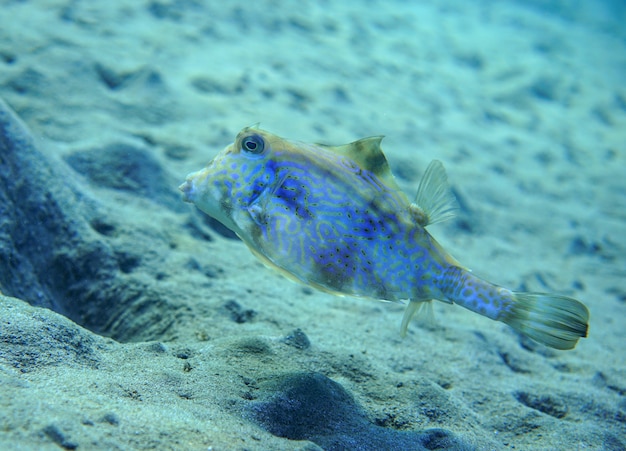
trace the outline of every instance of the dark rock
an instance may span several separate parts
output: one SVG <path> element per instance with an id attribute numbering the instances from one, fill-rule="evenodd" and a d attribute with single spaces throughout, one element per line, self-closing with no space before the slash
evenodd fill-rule
<path id="1" fill-rule="evenodd" d="M 118 416 L 114 413 L 108 412 L 110 413 L 107 413 L 103 416 L 101 421 L 109 424 L 114 426 L 118 426 L 120 421 Z"/>
<path id="2" fill-rule="evenodd" d="M 272 434 L 292 440 L 310 440 L 327 451 L 348 449 L 355 450 L 422 450 L 471 448 L 464 444 L 450 432 L 442 429 L 433 429 L 422 431 L 398 431 L 378 426 L 370 422 L 365 411 L 341 385 L 319 373 L 295 373 L 276 377 L 259 388 L 260 399 L 249 402 L 246 408 L 248 417 Z"/>
<path id="3" fill-rule="evenodd" d="M 310 348 L 310 342 L 307 336 L 301 329 L 298 328 L 294 330 L 283 339 L 284 343 L 297 349 L 306 349 Z"/>
<path id="4" fill-rule="evenodd" d="M 224 304 L 224 308 L 230 313 L 230 317 L 234 322 L 242 324 L 251 321 L 257 314 L 256 310 L 251 309 L 244 309 L 237 301 L 231 300 Z"/>
<path id="5" fill-rule="evenodd" d="M 147 286 L 141 278 L 128 277 L 142 262 L 138 255 L 147 253 L 160 242 L 141 233 L 133 238 L 133 253 L 117 250 L 118 228 L 105 218 L 109 215 L 106 209 L 82 190 L 76 176 L 60 161 L 45 156 L 36 148 L 28 131 L 6 104 L 0 101 L 0 292 L 22 299 L 35 306 L 45 307 L 62 314 L 90 330 L 123 341 L 162 338 L 180 311 L 165 293 Z M 128 174 L 128 165 L 122 167 L 129 177 L 111 178 L 123 185 L 136 187 L 139 194 L 164 193 L 163 179 L 143 189 L 136 173 Z M 146 164 L 140 153 L 136 164 Z M 142 173 L 149 180 L 153 174 Z M 173 190 L 169 202 L 174 203 Z"/>
<path id="6" fill-rule="evenodd" d="M 104 218 L 94 218 L 90 223 L 93 230 L 102 235 L 107 237 L 111 236 L 115 236 L 116 229 L 116 225 L 111 223 Z"/>
<path id="7" fill-rule="evenodd" d="M 433 428 L 424 431 L 421 435 L 420 441 L 424 448 L 428 450 L 442 450 L 459 449 L 458 441 L 451 432 L 440 428 Z M 468 447 L 463 449 L 469 449 Z"/>
<path id="8" fill-rule="evenodd" d="M 74 267 L 63 263 L 63 253 L 73 252 L 75 256 L 80 256 L 84 265 L 80 272 L 88 273 L 95 268 L 87 263 L 91 255 L 98 254 L 99 267 L 96 272 L 106 272 L 116 265 L 110 252 L 94 240 L 86 239 L 91 229 L 78 219 L 79 215 L 88 215 L 92 213 L 90 206 L 80 200 L 80 195 L 71 183 L 71 178 L 56 169 L 35 147 L 30 135 L 21 122 L 4 103 L 0 103 L 0 209 L 2 214 L 0 224 L 0 288 L 6 294 L 25 299 L 33 305 L 42 306 L 62 313 L 65 309 L 54 291 L 64 288 L 53 284 L 50 274 L 54 272 L 65 273 L 64 282 L 71 282 Z M 98 274 L 89 274 L 93 278 Z"/>
<path id="9" fill-rule="evenodd" d="M 117 261 L 119 268 L 123 273 L 127 274 L 132 272 L 136 268 L 140 265 L 141 259 L 141 255 L 136 255 L 130 252 L 123 251 L 115 253 Z"/>
<path id="10" fill-rule="evenodd" d="M 595 242 L 590 242 L 582 236 L 575 236 L 570 243 L 568 251 L 570 255 L 597 255 L 601 253 L 602 249 L 601 245 Z"/>
<path id="11" fill-rule="evenodd" d="M 72 450 L 78 448 L 78 444 L 68 439 L 66 435 L 57 425 L 51 424 L 43 429 L 44 434 L 49 438 L 55 443 L 61 447 L 65 449 Z"/>

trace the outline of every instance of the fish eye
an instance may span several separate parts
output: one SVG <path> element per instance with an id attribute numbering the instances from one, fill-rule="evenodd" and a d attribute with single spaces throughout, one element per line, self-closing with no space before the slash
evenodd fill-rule
<path id="1" fill-rule="evenodd" d="M 255 134 L 246 137 L 242 139 L 241 145 L 241 149 L 246 152 L 257 154 L 259 154 L 264 151 L 265 146 L 264 139 L 260 136 Z"/>

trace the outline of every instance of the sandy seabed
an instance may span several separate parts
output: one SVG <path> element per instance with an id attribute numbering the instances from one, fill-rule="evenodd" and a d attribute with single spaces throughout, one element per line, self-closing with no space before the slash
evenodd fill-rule
<path id="1" fill-rule="evenodd" d="M 424 450 L 443 449 L 545 449 L 626 450 L 626 111 L 626 8 L 619 1 L 364 1 L 146 1 L 3 1 L 0 18 L 0 288 L 0 449 Z M 443 161 L 461 207 L 458 218 L 430 229 L 445 248 L 481 276 L 512 289 L 556 292 L 581 299 L 591 311 L 590 334 L 572 351 L 558 352 L 530 342 L 506 327 L 455 306 L 436 304 L 434 324 L 413 323 L 405 340 L 398 333 L 403 306 L 328 295 L 291 282 L 265 268 L 231 232 L 182 201 L 176 188 L 190 171 L 199 170 L 245 126 L 258 123 L 272 132 L 297 140 L 338 144 L 373 135 L 387 135 L 382 145 L 398 182 L 412 196 L 430 159 Z"/>

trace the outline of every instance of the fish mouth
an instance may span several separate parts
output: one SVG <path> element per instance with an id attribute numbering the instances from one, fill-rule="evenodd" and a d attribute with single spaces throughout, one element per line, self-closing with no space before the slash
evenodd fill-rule
<path id="1" fill-rule="evenodd" d="M 188 179 L 186 181 L 181 184 L 178 188 L 183 194 L 183 200 L 184 202 L 193 203 L 193 199 L 195 192 L 194 185 L 192 181 Z"/>

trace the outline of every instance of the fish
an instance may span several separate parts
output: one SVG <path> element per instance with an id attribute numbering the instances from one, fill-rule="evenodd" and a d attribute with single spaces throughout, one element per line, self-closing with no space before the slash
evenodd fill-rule
<path id="1" fill-rule="evenodd" d="M 559 351 L 573 349 L 580 338 L 588 336 L 589 311 L 583 303 L 570 297 L 556 294 L 514 291 L 481 279 L 446 252 L 429 232 L 427 226 L 452 218 L 458 206 L 442 163 L 436 160 L 430 163 L 419 183 L 416 198 L 412 203 L 396 182 L 381 146 L 382 136 L 374 136 L 337 146 L 301 142 L 282 138 L 256 126 L 244 128 L 205 168 L 189 174 L 180 186 L 184 199 L 232 230 L 265 265 L 294 280 L 328 293 L 395 302 L 408 302 L 401 323 L 401 335 L 405 336 L 412 317 L 433 300 L 456 304 L 488 318 L 505 323 L 524 336 Z"/>

